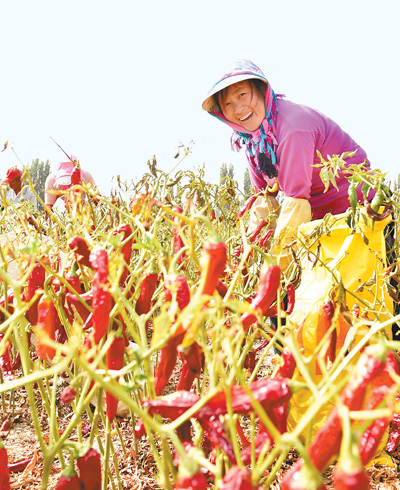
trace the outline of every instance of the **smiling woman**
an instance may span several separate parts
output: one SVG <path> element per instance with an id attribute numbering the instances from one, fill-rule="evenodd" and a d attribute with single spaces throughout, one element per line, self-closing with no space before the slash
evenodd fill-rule
<path id="1" fill-rule="evenodd" d="M 244 146 L 249 166 L 251 182 L 256 192 L 278 187 L 284 196 L 275 232 L 275 238 L 290 237 L 291 231 L 303 223 L 324 217 L 327 213 L 338 214 L 343 212 L 350 206 L 348 194 L 349 183 L 342 171 L 336 178 L 337 188 L 331 187 L 326 191 L 319 174 L 321 170 L 314 165 L 321 163 L 320 154 L 326 161 L 330 155 L 341 155 L 346 152 L 354 152 L 346 161 L 347 165 L 353 164 L 364 165 L 366 169 L 370 167 L 366 152 L 334 121 L 315 109 L 286 100 L 283 96 L 275 94 L 262 70 L 249 60 L 240 60 L 232 70 L 222 76 L 210 90 L 202 105 L 203 109 L 228 125 L 234 130 L 231 141 L 233 149 L 238 151 Z M 266 217 L 254 211 L 262 208 L 260 201 L 265 199 L 262 195 L 253 206 L 253 227 L 248 230 L 249 235 L 257 225 L 257 220 Z M 363 203 L 361 187 L 357 191 L 357 199 Z"/>
<path id="2" fill-rule="evenodd" d="M 265 115 L 265 91 L 266 87 L 264 83 L 254 80 L 246 80 L 233 84 L 215 94 L 215 97 L 225 117 L 230 121 L 241 126 L 250 132 L 255 131 L 260 127 Z"/>

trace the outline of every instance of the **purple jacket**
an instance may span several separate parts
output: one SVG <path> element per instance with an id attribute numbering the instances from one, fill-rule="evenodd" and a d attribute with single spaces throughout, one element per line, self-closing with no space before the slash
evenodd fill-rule
<path id="1" fill-rule="evenodd" d="M 325 160 L 328 155 L 339 155 L 345 152 L 357 151 L 355 156 L 345 161 L 349 164 L 359 164 L 364 162 L 367 158 L 365 151 L 344 131 L 332 120 L 323 114 L 306 106 L 294 103 L 285 99 L 278 99 L 278 110 L 276 122 L 276 137 L 278 144 L 276 155 L 278 168 L 278 175 L 277 179 L 280 189 L 286 196 L 306 199 L 310 202 L 313 219 L 319 219 L 329 212 L 336 214 L 343 212 L 350 206 L 347 193 L 349 182 L 340 174 L 336 179 L 339 192 L 332 185 L 324 194 L 324 185 L 319 175 L 320 169 L 311 165 L 322 163 L 317 154 L 317 149 Z M 263 174 L 257 174 L 250 158 L 249 163 L 250 177 L 253 186 L 259 189 L 264 189 L 269 179 Z M 358 198 L 362 200 L 361 188 L 358 188 Z"/>

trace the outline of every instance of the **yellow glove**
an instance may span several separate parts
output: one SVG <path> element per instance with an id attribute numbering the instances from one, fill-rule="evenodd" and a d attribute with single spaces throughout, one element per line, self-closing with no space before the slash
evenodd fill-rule
<path id="1" fill-rule="evenodd" d="M 311 207 L 309 201 L 305 199 L 289 197 L 285 196 L 283 200 L 278 220 L 276 226 L 274 236 L 275 239 L 280 241 L 282 249 L 280 253 L 277 257 L 278 264 L 281 268 L 285 272 L 291 261 L 291 257 L 289 249 L 284 249 L 283 246 L 293 241 L 297 228 L 302 224 L 311 221 Z M 274 249 L 270 251 L 274 254 Z"/>
<path id="2" fill-rule="evenodd" d="M 262 219 L 266 219 L 271 214 L 271 222 L 268 226 L 268 228 L 274 228 L 277 218 L 279 214 L 279 204 L 275 197 L 270 195 L 260 195 L 254 202 L 252 206 L 250 211 L 249 224 L 246 232 L 247 236 L 251 236 L 254 231 L 256 230 L 257 226 Z"/>

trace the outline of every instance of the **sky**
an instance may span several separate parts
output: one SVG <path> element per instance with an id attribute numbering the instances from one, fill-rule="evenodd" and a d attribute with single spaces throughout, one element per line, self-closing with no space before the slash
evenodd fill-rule
<path id="1" fill-rule="evenodd" d="M 54 140 L 69 154 L 76 155 L 82 166 L 92 173 L 101 192 L 107 195 L 116 184 L 117 174 L 122 180 L 137 181 L 148 171 L 147 161 L 155 155 L 159 168 L 166 172 L 182 170 L 198 171 L 204 165 L 207 181 L 218 182 L 221 163 L 233 164 L 237 181 L 242 184 L 246 160 L 244 152 L 234 154 L 230 147 L 231 129 L 202 110 L 201 104 L 210 87 L 221 74 L 239 58 L 249 58 L 261 67 L 275 92 L 293 101 L 318 109 L 339 123 L 366 151 L 373 167 L 388 173 L 388 179 L 396 179 L 400 172 L 398 146 L 400 129 L 399 60 L 400 38 L 400 2 L 396 0 L 253 0 L 249 2 L 233 0 L 149 0 L 139 2 L 134 0 L 1 0 L 0 36 L 1 68 L 0 149 L 7 140 L 8 148 L 0 154 L 0 178 L 11 165 L 29 164 L 37 158 L 41 161 L 49 160 L 53 169 L 66 158 Z M 173 170 L 181 159 L 173 159 L 179 145 L 191 146 L 191 153 Z"/>

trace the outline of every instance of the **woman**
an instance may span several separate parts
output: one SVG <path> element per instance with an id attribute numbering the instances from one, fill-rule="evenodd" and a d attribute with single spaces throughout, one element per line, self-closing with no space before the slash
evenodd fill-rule
<path id="1" fill-rule="evenodd" d="M 321 163 L 318 151 L 325 160 L 330 155 L 340 155 L 345 152 L 356 152 L 354 156 L 346 160 L 347 164 L 364 164 L 366 169 L 370 168 L 365 151 L 335 122 L 323 114 L 306 106 L 294 103 L 274 93 L 263 72 L 255 64 L 248 60 L 241 60 L 233 70 L 225 75 L 212 87 L 202 105 L 203 109 L 227 124 L 234 130 L 232 137 L 232 148 L 239 151 L 244 145 L 247 157 L 252 185 L 257 190 L 272 188 L 276 182 L 284 196 L 275 233 L 276 237 L 287 227 L 296 228 L 302 223 L 321 218 L 327 213 L 338 214 L 344 212 L 349 206 L 348 189 L 349 183 L 343 175 L 336 177 L 337 189 L 332 186 L 324 193 L 325 186 L 319 175 L 320 169 L 312 166 Z M 358 188 L 358 200 L 363 201 L 361 188 Z"/>
<path id="2" fill-rule="evenodd" d="M 71 155 L 70 159 L 67 161 L 59 163 L 56 171 L 49 174 L 45 183 L 45 205 L 51 210 L 59 197 L 65 198 L 64 192 L 72 187 L 74 183 L 85 183 L 86 185 L 91 184 L 94 188 L 95 184 L 94 179 L 90 172 L 81 169 L 78 161 L 75 156 Z M 76 182 L 72 181 L 74 180 L 75 175 Z"/>

